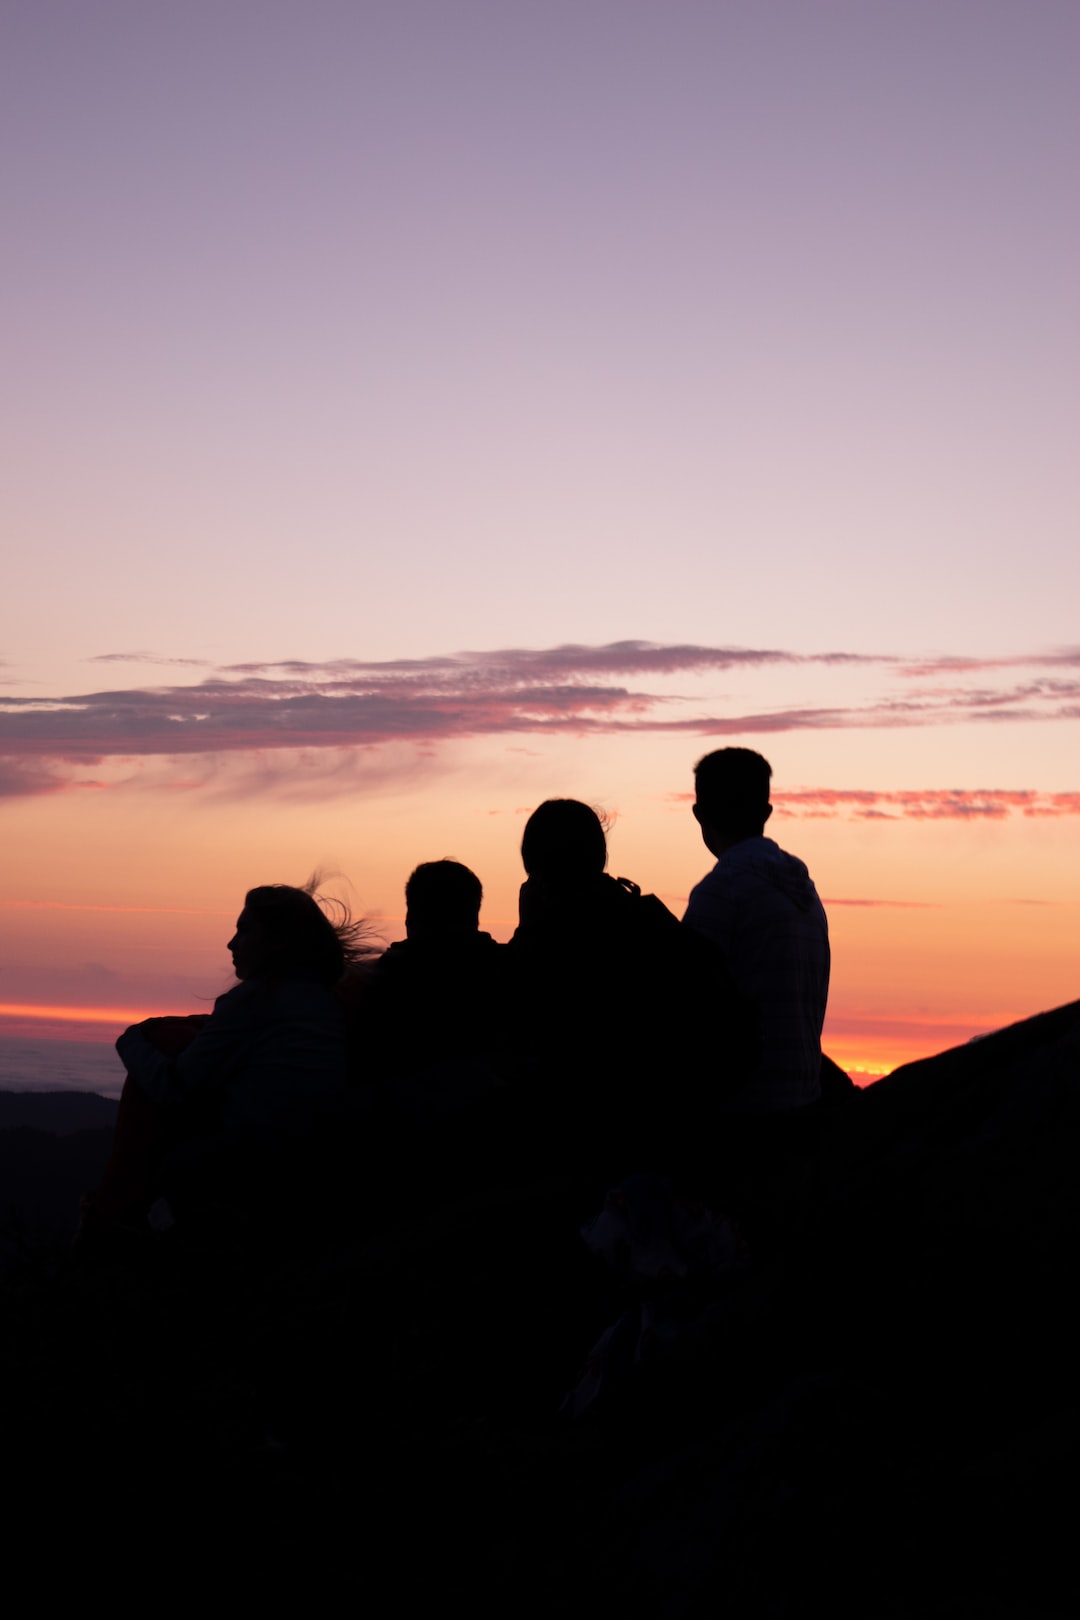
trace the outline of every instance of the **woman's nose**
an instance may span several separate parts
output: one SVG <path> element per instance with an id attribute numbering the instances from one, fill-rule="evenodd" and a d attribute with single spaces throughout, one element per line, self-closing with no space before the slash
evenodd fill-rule
<path id="1" fill-rule="evenodd" d="M 238 936 L 234 934 L 228 943 L 226 947 L 230 952 L 234 950 L 238 940 Z"/>

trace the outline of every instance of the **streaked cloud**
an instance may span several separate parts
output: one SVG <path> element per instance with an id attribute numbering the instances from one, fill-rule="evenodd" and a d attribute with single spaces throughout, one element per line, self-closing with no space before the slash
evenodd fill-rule
<path id="1" fill-rule="evenodd" d="M 925 901 L 915 901 L 884 898 L 858 898 L 828 897 L 822 896 L 822 903 L 829 908 L 845 907 L 874 909 L 880 908 L 921 909 L 935 908 L 937 903 Z"/>
<path id="2" fill-rule="evenodd" d="M 164 656 L 148 651 L 133 651 L 131 652 L 112 652 L 92 656 L 84 661 L 91 663 L 141 663 L 154 665 L 200 667 L 208 667 L 208 659 L 173 656 Z"/>
<path id="3" fill-rule="evenodd" d="M 840 818 L 869 820 L 934 819 L 979 819 L 1002 820 L 1009 816 L 1046 817 L 1080 815 L 1080 792 L 1048 793 L 1030 789 L 965 790 L 961 789 L 878 790 L 819 787 L 771 792 L 772 803 L 786 815 L 806 819 Z M 916 902 L 832 899 L 833 905 L 902 905 Z M 674 792 L 665 796 L 673 805 L 693 802 L 693 792 Z"/>
<path id="4" fill-rule="evenodd" d="M 941 789 L 880 791 L 817 788 L 773 793 L 773 803 L 790 815 L 805 817 L 847 817 L 857 819 L 961 819 L 1002 820 L 1015 814 L 1033 817 L 1080 815 L 1080 793 L 1042 793 L 1036 790 L 993 789 L 986 790 Z"/>
<path id="5" fill-rule="evenodd" d="M 21 758 L 16 755 L 0 756 L 0 799 L 42 795 L 61 791 L 72 785 L 70 776 L 63 773 L 59 764 L 37 758 Z"/>
<path id="6" fill-rule="evenodd" d="M 466 677 L 470 685 L 486 683 L 495 686 L 523 680 L 558 681 L 590 674 L 624 675 L 663 674 L 758 667 L 770 664 L 871 665 L 896 661 L 886 656 L 833 652 L 805 654 L 776 649 L 714 648 L 692 644 L 658 645 L 637 639 L 595 646 L 567 643 L 551 649 L 510 649 L 462 653 L 458 655 L 375 663 L 345 658 L 317 664 L 294 661 L 223 666 L 223 672 L 234 674 L 275 674 L 367 677 L 383 680 L 396 675 L 433 681 L 443 677 L 456 684 Z"/>
<path id="7" fill-rule="evenodd" d="M 780 649 L 663 645 L 635 640 L 602 645 L 500 650 L 385 662 L 337 659 L 318 664 L 294 660 L 224 666 L 189 684 L 151 684 L 50 697 L 9 693 L 0 699 L 0 797 L 103 786 L 107 774 L 89 780 L 86 773 L 108 763 L 110 787 L 131 767 L 131 780 L 148 780 L 143 761 L 158 760 L 154 780 L 180 791 L 224 785 L 221 761 L 229 759 L 229 792 L 283 791 L 303 796 L 356 790 L 384 770 L 408 770 L 405 749 L 431 754 L 452 740 L 633 733 L 686 733 L 704 741 L 765 736 L 796 730 L 889 729 L 980 722 L 1059 721 L 1080 718 L 1080 679 L 1065 674 L 1080 663 L 1076 649 L 1005 660 L 913 659 L 832 651 L 809 655 Z M 824 798 L 825 790 L 807 790 L 804 799 L 788 797 L 786 808 L 803 815 L 847 813 L 865 818 L 1074 814 L 1069 795 L 941 793 Z M 199 663 L 141 651 L 101 653 L 94 662 Z M 746 688 L 778 692 L 774 705 L 746 706 Z M 1063 670 L 1017 680 L 1010 673 L 1020 665 Z M 851 670 L 846 699 L 836 702 L 836 671 Z M 717 674 L 744 695 L 712 689 Z M 781 701 L 788 672 L 796 704 Z M 987 676 L 993 669 L 1011 672 L 997 685 Z M 398 753 L 380 765 L 374 755 L 390 748 Z"/>
<path id="8" fill-rule="evenodd" d="M 1080 668 L 1080 647 L 1064 647 L 1047 653 L 983 659 L 948 655 L 937 657 L 929 656 L 903 662 L 902 673 L 920 678 L 938 674 L 969 674 L 987 670 L 1024 667 L 1031 668 Z"/>

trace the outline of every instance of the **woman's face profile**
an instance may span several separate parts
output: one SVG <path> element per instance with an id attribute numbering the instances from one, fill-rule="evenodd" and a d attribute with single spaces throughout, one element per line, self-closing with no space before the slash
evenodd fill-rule
<path id="1" fill-rule="evenodd" d="M 268 943 L 264 928 L 246 907 L 237 919 L 236 930 L 227 947 L 231 953 L 236 978 L 242 982 L 258 976 L 264 969 L 268 952 Z"/>

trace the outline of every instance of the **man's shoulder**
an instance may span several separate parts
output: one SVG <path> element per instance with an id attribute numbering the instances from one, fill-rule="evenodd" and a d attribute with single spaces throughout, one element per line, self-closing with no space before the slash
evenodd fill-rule
<path id="1" fill-rule="evenodd" d="M 691 891 L 685 920 L 693 925 L 697 919 L 712 913 L 779 916 L 801 914 L 824 921 L 824 909 L 804 861 L 782 850 L 772 839 L 757 837 L 733 845 Z"/>
<path id="2" fill-rule="evenodd" d="M 722 898 L 735 897 L 770 881 L 770 869 L 778 864 L 777 857 L 788 859 L 773 841 L 760 837 L 743 840 L 727 849 L 713 867 L 692 889 L 690 899 L 697 897 Z"/>
<path id="3" fill-rule="evenodd" d="M 756 887 L 790 903 L 800 910 L 811 910 L 821 906 L 818 894 L 805 862 L 784 850 L 771 839 L 761 837 L 742 841 L 727 851 L 718 864 L 718 870 L 726 868 L 725 882 L 733 886 Z"/>
<path id="4" fill-rule="evenodd" d="M 722 896 L 729 891 L 731 883 L 731 874 L 723 872 L 719 862 L 691 888 L 688 899 L 690 908 L 705 899 Z"/>

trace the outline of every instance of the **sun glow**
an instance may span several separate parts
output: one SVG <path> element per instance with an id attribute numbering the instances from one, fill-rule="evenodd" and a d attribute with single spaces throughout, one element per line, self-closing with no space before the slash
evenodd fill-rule
<path id="1" fill-rule="evenodd" d="M 52 1006 L 37 1004 L 0 1003 L 0 1018 L 15 1020 L 39 1020 L 45 1022 L 110 1024 L 124 1027 L 147 1018 L 166 1014 L 167 1010 L 160 1007 L 142 1009 L 80 1006 Z"/>

